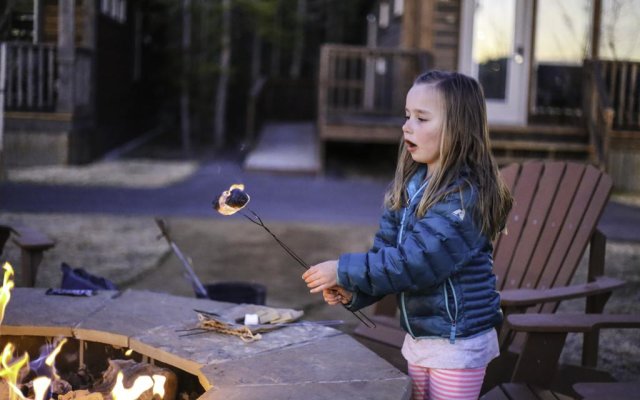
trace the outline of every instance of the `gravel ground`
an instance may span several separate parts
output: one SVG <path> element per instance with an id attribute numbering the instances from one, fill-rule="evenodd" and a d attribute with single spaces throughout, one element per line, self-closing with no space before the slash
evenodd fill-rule
<path id="1" fill-rule="evenodd" d="M 63 260 L 74 267 L 83 267 L 92 273 L 110 279 L 123 288 L 149 289 L 190 296 L 191 289 L 180 276 L 181 267 L 164 240 L 157 240 L 158 230 L 152 218 L 64 214 L 2 214 L 0 220 L 12 223 L 21 222 L 42 230 L 56 240 L 57 246 L 46 253 L 35 284 L 40 287 L 58 287 L 61 279 L 60 264 Z M 300 271 L 266 233 L 249 224 L 234 221 L 174 219 L 170 222 L 175 240 L 187 255 L 191 256 L 197 273 L 204 282 L 227 280 L 258 281 L 268 286 L 268 304 L 304 309 L 308 319 L 326 319 L 341 318 L 347 321 L 346 330 L 351 329 L 357 322 L 343 310 L 325 307 L 319 297 L 311 297 L 299 279 Z M 147 160 L 130 160 L 122 162 L 99 163 L 82 167 L 31 168 L 9 171 L 9 180 L 81 185 L 120 185 L 126 187 L 158 187 L 180 181 L 196 170 L 197 162 L 159 162 Z M 296 224 L 277 223 L 271 227 L 290 246 L 311 263 L 334 257 L 341 252 L 366 250 L 376 227 Z M 629 285 L 613 294 L 605 311 L 612 313 L 640 313 L 640 243 L 617 243 L 609 241 L 607 245 L 607 274 L 627 280 Z M 612 372 L 618 380 L 640 380 L 640 329 L 625 330 L 605 330 L 601 332 L 599 368 Z M 578 363 L 581 343 L 579 335 L 570 335 L 563 355 L 564 362 Z M 19 251 L 9 242 L 1 258 L 19 266 Z M 580 311 L 585 307 L 581 300 L 562 303 L 561 311 Z M 629 204 L 640 204 L 636 195 L 619 194 L 615 197 Z M 586 269 L 586 257 L 573 281 L 583 282 Z M 16 267 L 18 283 L 21 272 Z"/>

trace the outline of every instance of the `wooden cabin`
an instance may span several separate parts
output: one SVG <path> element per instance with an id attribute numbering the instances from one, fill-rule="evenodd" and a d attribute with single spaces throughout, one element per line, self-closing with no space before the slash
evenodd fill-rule
<path id="1" fill-rule="evenodd" d="M 82 163 L 90 161 L 139 132 L 127 132 L 125 122 L 135 98 L 132 88 L 139 77 L 139 41 L 136 37 L 135 23 L 139 12 L 132 0 L 15 0 L 8 12 L 10 28 L 5 34 L 5 41 L 0 43 L 0 139 L 3 164 L 8 167 L 13 166 Z"/>
<path id="2" fill-rule="evenodd" d="M 326 45 L 322 47 L 318 96 L 318 129 L 320 141 L 399 142 L 405 94 L 417 74 L 428 68 L 459 71 L 475 77 L 482 84 L 486 96 L 493 151 L 500 164 L 535 158 L 573 159 L 594 163 L 606 169 L 613 175 L 617 189 L 640 191 L 640 46 L 636 42 L 638 21 L 634 21 L 640 0 L 613 3 L 609 0 L 576 0 L 555 2 L 539 0 L 377 0 L 368 17 L 368 39 L 363 46 Z"/>

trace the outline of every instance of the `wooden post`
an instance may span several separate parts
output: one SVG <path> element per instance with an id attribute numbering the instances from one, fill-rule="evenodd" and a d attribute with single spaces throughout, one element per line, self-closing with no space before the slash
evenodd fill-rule
<path id="1" fill-rule="evenodd" d="M 591 43 L 592 51 L 591 58 L 595 60 L 599 59 L 599 54 L 600 32 L 601 28 L 602 6 L 602 0 L 594 0 L 593 3 L 592 29 L 591 36 Z"/>
<path id="2" fill-rule="evenodd" d="M 401 48 L 406 49 L 417 48 L 415 39 L 416 35 L 416 29 L 418 29 L 419 23 L 418 18 L 421 16 L 418 14 L 419 8 L 419 3 L 415 0 L 406 0 L 404 7 L 404 12 L 402 18 L 401 44 Z"/>
<path id="3" fill-rule="evenodd" d="M 604 275 L 605 256 L 606 248 L 606 237 L 603 233 L 596 229 L 591 239 L 590 244 L 588 278 L 588 282 L 594 282 L 596 278 Z M 590 332 L 584 333 L 583 340 L 582 366 L 595 368 L 597 364 L 599 341 L 599 329 L 594 329 Z M 586 313 L 602 313 L 605 305 L 611 293 L 606 293 L 600 295 L 587 297 L 586 302 Z"/>
<path id="4" fill-rule="evenodd" d="M 375 58 L 366 55 L 365 62 L 365 73 L 363 95 L 363 106 L 365 110 L 373 110 L 375 102 Z M 371 49 L 377 47 L 377 19 L 375 15 L 369 14 L 367 17 L 367 47 Z"/>
<path id="5" fill-rule="evenodd" d="M 75 0 L 59 0 L 58 12 L 58 99 L 56 108 L 58 112 L 72 112 L 74 105 L 74 73 L 75 51 Z"/>

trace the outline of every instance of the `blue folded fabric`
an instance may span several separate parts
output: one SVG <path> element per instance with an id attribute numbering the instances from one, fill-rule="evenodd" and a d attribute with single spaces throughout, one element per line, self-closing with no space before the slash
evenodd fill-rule
<path id="1" fill-rule="evenodd" d="M 61 267 L 63 275 L 60 288 L 65 289 L 81 289 L 104 290 L 118 290 L 116 285 L 111 281 L 105 278 L 92 275 L 82 268 L 73 268 L 63 261 Z"/>

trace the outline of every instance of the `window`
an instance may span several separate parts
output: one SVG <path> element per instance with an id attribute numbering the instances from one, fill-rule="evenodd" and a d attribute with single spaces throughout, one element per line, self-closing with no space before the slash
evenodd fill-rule
<path id="1" fill-rule="evenodd" d="M 534 113 L 545 115 L 576 115 L 580 112 L 582 101 L 582 68 L 583 60 L 589 57 L 589 42 L 592 5 L 590 0 L 539 0 L 537 6 L 537 14 L 535 32 L 535 44 L 533 64 L 532 89 Z"/>
<path id="2" fill-rule="evenodd" d="M 606 59 L 640 61 L 640 42 L 638 39 L 638 26 L 640 23 L 640 0 L 603 0 L 602 7 L 600 47 L 599 52 L 600 58 Z"/>
<path id="3" fill-rule="evenodd" d="M 390 7 L 388 2 L 381 2 L 379 8 L 379 27 L 382 28 L 387 28 L 389 25 L 390 11 Z"/>
<path id="4" fill-rule="evenodd" d="M 404 0 L 394 0 L 394 5 L 393 12 L 395 17 L 400 16 L 403 14 L 404 6 Z"/>
<path id="5" fill-rule="evenodd" d="M 121 23 L 125 23 L 127 16 L 126 12 L 127 8 L 127 0 L 100 0 L 100 12 L 104 15 L 116 21 Z"/>

